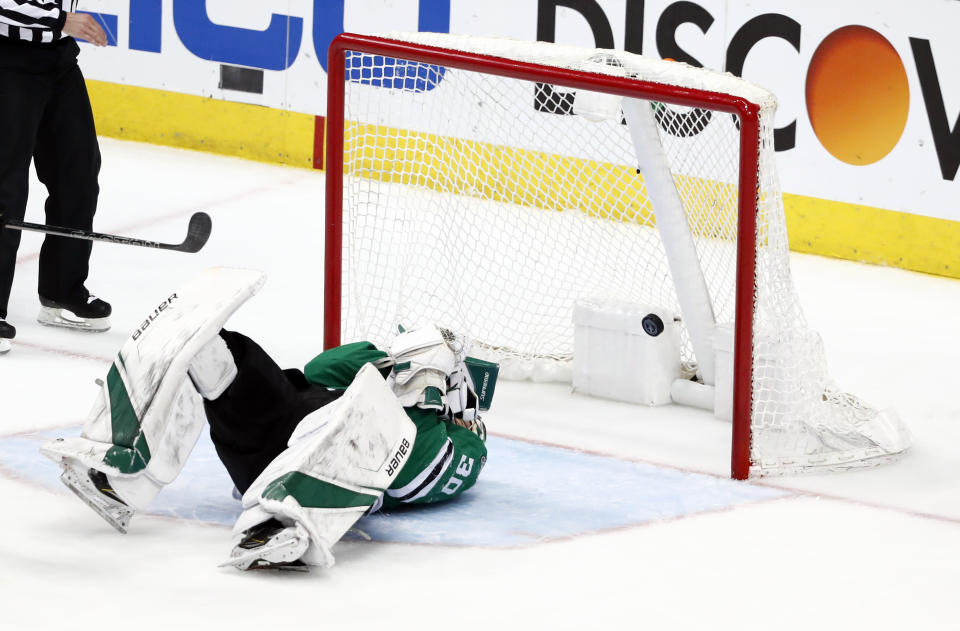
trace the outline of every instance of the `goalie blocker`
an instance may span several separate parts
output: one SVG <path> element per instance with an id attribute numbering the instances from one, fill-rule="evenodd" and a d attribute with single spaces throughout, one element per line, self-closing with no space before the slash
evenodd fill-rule
<path id="1" fill-rule="evenodd" d="M 173 481 L 182 469 L 207 419 L 218 455 L 243 496 L 243 512 L 234 529 L 235 547 L 227 563 L 243 569 L 333 564 L 332 546 L 364 514 L 386 507 L 449 500 L 473 486 L 486 460 L 485 431 L 478 412 L 492 396 L 496 365 L 487 366 L 485 398 L 476 395 L 469 369 L 446 337 L 433 327 L 399 335 L 394 348 L 402 362 L 364 341 L 327 350 L 300 370 L 282 370 L 251 338 L 221 329 L 231 313 L 259 289 L 264 277 L 257 272 L 219 268 L 209 271 L 165 300 L 125 344 L 110 371 L 80 437 L 55 440 L 41 450 L 63 466 L 63 482 L 122 533 L 135 512 L 146 509 L 163 486 Z M 404 362 L 423 373 L 420 392 L 409 378 L 396 385 Z M 433 405 L 433 393 L 424 393 L 429 386 L 440 390 L 440 406 Z"/>

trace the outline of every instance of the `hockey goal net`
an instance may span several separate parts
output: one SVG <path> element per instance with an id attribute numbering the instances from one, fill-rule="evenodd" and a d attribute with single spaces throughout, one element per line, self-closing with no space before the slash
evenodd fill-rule
<path id="1" fill-rule="evenodd" d="M 732 475 L 737 478 L 818 468 L 847 468 L 883 462 L 908 448 L 909 436 L 894 413 L 877 411 L 836 387 L 829 378 L 819 337 L 807 327 L 790 276 L 787 235 L 773 148 L 774 96 L 734 76 L 617 51 L 584 49 L 547 43 L 416 33 L 381 36 L 340 35 L 331 46 L 328 73 L 325 346 L 363 338 L 383 345 L 401 324 L 436 322 L 464 334 L 508 376 L 562 375 L 573 359 L 573 305 L 580 299 L 607 299 L 666 307 L 682 317 L 681 361 L 700 384 L 714 385 L 714 342 L 725 326 L 734 338 Z"/>

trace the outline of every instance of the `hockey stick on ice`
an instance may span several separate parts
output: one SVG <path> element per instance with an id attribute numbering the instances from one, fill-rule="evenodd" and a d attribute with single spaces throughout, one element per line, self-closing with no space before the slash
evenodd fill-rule
<path id="1" fill-rule="evenodd" d="M 0 226 L 5 228 L 39 232 L 66 237 L 145 247 L 191 253 L 196 253 L 205 245 L 211 233 L 212 223 L 210 216 L 203 212 L 197 212 L 192 215 L 189 221 L 187 235 L 183 242 L 179 244 L 169 244 L 95 232 L 5 219 L 0 212 Z"/>

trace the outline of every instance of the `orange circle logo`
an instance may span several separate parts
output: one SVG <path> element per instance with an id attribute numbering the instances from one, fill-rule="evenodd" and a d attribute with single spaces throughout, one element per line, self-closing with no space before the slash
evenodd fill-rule
<path id="1" fill-rule="evenodd" d="M 909 88 L 905 68 L 895 49 L 880 33 L 863 26 L 847 26 L 836 30 L 824 39 L 813 55 L 806 79 L 806 106 L 813 130 L 823 146 L 837 159 L 853 165 L 864 165 L 876 162 L 888 154 L 898 142 L 905 127 L 909 104 Z"/>

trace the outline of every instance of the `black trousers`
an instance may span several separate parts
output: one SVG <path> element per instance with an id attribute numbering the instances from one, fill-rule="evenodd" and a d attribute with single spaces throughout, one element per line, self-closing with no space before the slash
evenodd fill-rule
<path id="1" fill-rule="evenodd" d="M 294 369 L 282 370 L 257 343 L 242 334 L 224 330 L 220 334 L 231 352 L 238 369 L 237 377 L 225 392 L 214 401 L 205 401 L 205 409 L 210 428 L 211 437 L 219 457 L 240 492 L 244 492 L 273 459 L 282 452 L 299 421 L 309 413 L 340 397 L 343 393 L 309 384 L 301 371 Z"/>
<path id="2" fill-rule="evenodd" d="M 46 223 L 91 231 L 99 193 L 98 178 L 101 160 L 92 112 L 83 76 L 76 61 L 79 49 L 72 37 L 44 46 L 0 38 L 0 212 L 12 219 L 23 220 L 27 203 L 30 163 L 33 158 L 38 177 L 49 191 L 45 207 Z M 84 285 L 88 274 L 91 245 L 90 241 L 47 235 L 42 246 L 39 261 L 38 293 L 43 297 L 66 302 L 85 300 L 88 293 Z M 6 317 L 21 231 L 0 228 L 0 317 Z"/>

